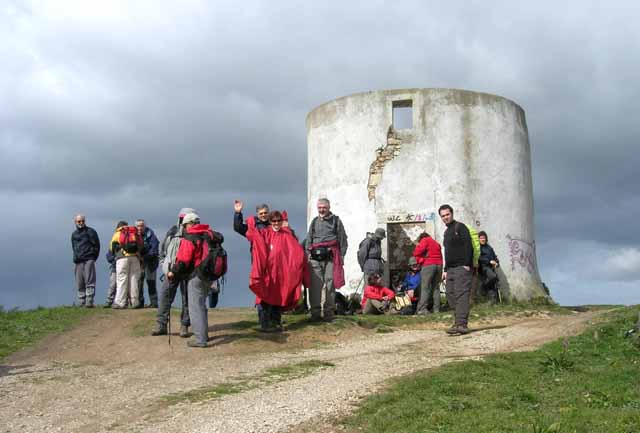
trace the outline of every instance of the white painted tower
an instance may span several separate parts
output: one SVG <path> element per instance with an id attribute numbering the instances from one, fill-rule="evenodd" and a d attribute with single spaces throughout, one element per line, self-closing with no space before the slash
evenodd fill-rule
<path id="1" fill-rule="evenodd" d="M 453 207 L 456 220 L 485 231 L 501 262 L 501 291 L 514 299 L 521 300 L 547 296 L 539 278 L 535 247 L 530 147 L 524 110 L 512 101 L 495 95 L 452 89 L 404 89 L 360 93 L 330 101 L 314 109 L 307 116 L 308 170 L 308 223 L 318 213 L 315 209 L 317 198 L 325 196 L 331 200 L 331 210 L 342 218 L 349 240 L 349 248 L 345 260 L 346 286 L 356 286 L 362 277 L 356 258 L 358 243 L 379 226 L 389 233 L 382 245 L 389 275 L 403 271 L 418 234 L 425 230 L 441 243 L 444 227 L 437 214 L 438 207 L 446 202 Z"/>

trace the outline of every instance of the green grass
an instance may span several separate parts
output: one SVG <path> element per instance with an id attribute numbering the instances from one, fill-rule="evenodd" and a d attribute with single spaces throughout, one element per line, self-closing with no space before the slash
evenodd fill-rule
<path id="1" fill-rule="evenodd" d="M 33 344 L 39 341 L 47 335 L 66 331 L 75 325 L 83 318 L 89 315 L 102 313 L 101 309 L 89 309 L 73 307 L 38 308 L 33 310 L 12 310 L 6 311 L 0 306 L 0 360 L 8 355 Z"/>
<path id="2" fill-rule="evenodd" d="M 320 369 L 329 368 L 335 366 L 332 363 L 318 360 L 307 360 L 299 363 L 291 364 L 268 368 L 259 376 L 252 378 L 239 378 L 234 381 L 213 385 L 215 386 L 197 388 L 192 390 L 167 395 L 162 397 L 161 401 L 168 405 L 172 405 L 185 402 L 191 403 L 210 400 L 222 397 L 226 395 L 234 394 L 269 385 L 276 382 L 281 382 L 295 379 L 307 376 Z"/>
<path id="3" fill-rule="evenodd" d="M 394 381 L 386 392 L 366 399 L 353 415 L 340 422 L 348 431 L 368 432 L 447 433 L 477 432 L 482 433 L 640 433 L 640 348 L 634 344 L 633 337 L 625 338 L 625 332 L 635 325 L 640 306 L 619 309 L 606 315 L 606 319 L 579 336 L 551 343 L 534 352 L 493 355 L 481 361 L 455 362 L 433 370 L 428 370 Z"/>

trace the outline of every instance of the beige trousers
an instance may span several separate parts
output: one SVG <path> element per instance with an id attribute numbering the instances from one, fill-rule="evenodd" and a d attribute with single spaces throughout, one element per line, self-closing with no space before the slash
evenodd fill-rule
<path id="1" fill-rule="evenodd" d="M 140 301 L 139 298 L 138 286 L 141 273 L 141 266 L 139 258 L 136 256 L 129 256 L 118 259 L 116 263 L 116 273 L 117 287 L 116 291 L 115 304 L 124 308 L 127 304 L 127 300 L 131 299 L 129 304 L 133 307 L 137 307 Z"/>

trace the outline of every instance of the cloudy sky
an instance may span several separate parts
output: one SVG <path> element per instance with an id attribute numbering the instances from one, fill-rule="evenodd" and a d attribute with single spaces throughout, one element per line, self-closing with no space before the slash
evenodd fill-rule
<path id="1" fill-rule="evenodd" d="M 368 90 L 421 87 L 459 88 L 497 94 L 512 99 L 525 108 L 532 147 L 538 257 L 541 276 L 561 304 L 640 303 L 640 232 L 633 223 L 640 212 L 638 185 L 640 118 L 640 7 L 637 2 L 528 2 L 344 1 L 306 2 L 20 1 L 4 0 L 0 5 L 0 197 L 1 274 L 0 305 L 25 308 L 71 303 L 74 295 L 70 241 L 73 214 L 83 211 L 106 245 L 117 220 L 144 217 L 161 237 L 184 205 L 197 208 L 203 218 L 225 234 L 232 267 L 222 305 L 250 305 L 252 298 L 246 286 L 249 265 L 247 241 L 232 232 L 233 199 L 241 198 L 249 208 L 262 201 L 289 210 L 295 230 L 304 230 L 306 191 L 306 114 L 318 105 L 341 96 Z M 98 263 L 98 302 L 103 300 L 108 274 L 106 260 Z"/>

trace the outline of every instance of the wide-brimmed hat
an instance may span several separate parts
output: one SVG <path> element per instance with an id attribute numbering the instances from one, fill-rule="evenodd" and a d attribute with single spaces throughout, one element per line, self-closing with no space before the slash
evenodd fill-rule
<path id="1" fill-rule="evenodd" d="M 377 228 L 374 233 L 374 236 L 378 239 L 384 239 L 386 236 L 386 234 L 385 230 L 381 228 Z"/>

